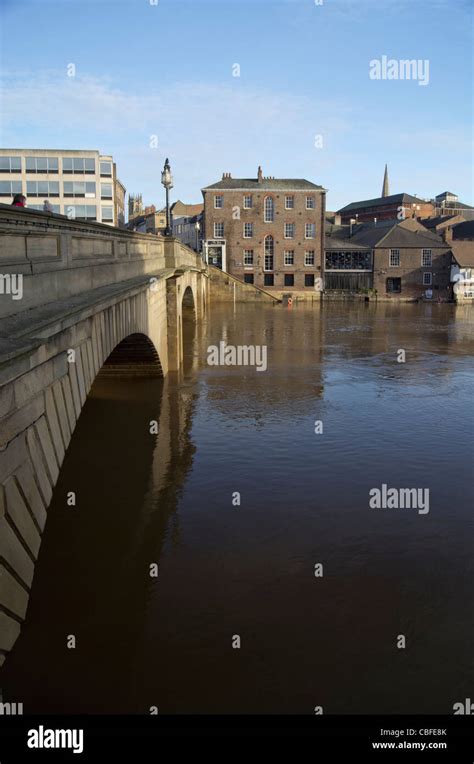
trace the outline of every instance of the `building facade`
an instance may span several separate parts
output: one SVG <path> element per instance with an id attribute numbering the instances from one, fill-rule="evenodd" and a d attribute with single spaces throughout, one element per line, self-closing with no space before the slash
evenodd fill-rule
<path id="1" fill-rule="evenodd" d="M 443 237 L 429 231 L 417 220 L 410 219 L 402 221 L 387 221 L 338 227 L 326 240 L 323 282 L 325 294 L 335 290 L 350 292 L 367 292 L 372 290 L 377 299 L 410 301 L 438 299 L 444 301 L 452 299 L 451 276 L 450 272 L 452 259 L 450 244 Z"/>
<path id="2" fill-rule="evenodd" d="M 118 179 L 112 156 L 102 155 L 95 150 L 0 149 L 0 202 L 7 204 L 11 202 L 15 194 L 20 193 L 27 197 L 28 208 L 43 210 L 45 199 L 51 204 L 53 212 L 75 219 L 100 222 L 115 226 L 124 225 L 125 189 Z"/>
<path id="3" fill-rule="evenodd" d="M 451 282 L 453 283 L 454 299 L 458 302 L 474 302 L 474 220 L 469 220 L 457 224 L 450 228 L 445 230 L 444 235 L 446 243 L 450 245 L 452 254 L 451 277 Z"/>
<path id="4" fill-rule="evenodd" d="M 204 200 L 204 230 L 203 251 L 206 259 L 239 279 L 270 291 L 291 292 L 320 290 L 321 264 L 324 250 L 325 188 L 303 179 L 279 179 L 264 176 L 259 166 L 256 179 L 233 178 L 229 173 L 224 173 L 222 180 L 202 189 Z"/>

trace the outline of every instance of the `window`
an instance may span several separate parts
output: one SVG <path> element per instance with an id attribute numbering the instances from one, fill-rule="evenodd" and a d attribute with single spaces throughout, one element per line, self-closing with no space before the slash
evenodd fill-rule
<path id="1" fill-rule="evenodd" d="M 273 286 L 274 284 L 274 275 L 272 274 L 266 274 L 268 273 L 264 274 L 264 286 Z"/>
<path id="2" fill-rule="evenodd" d="M 214 208 L 217 209 L 222 209 L 224 205 L 224 197 L 221 195 L 216 195 L 214 198 Z"/>
<path id="3" fill-rule="evenodd" d="M 314 287 L 315 279 L 314 274 L 305 274 L 304 281 L 305 288 L 306 287 Z"/>
<path id="4" fill-rule="evenodd" d="M 100 162 L 100 175 L 106 177 L 111 177 L 112 175 L 112 163 L 110 162 Z"/>
<path id="5" fill-rule="evenodd" d="M 272 255 L 273 257 L 274 251 L 274 241 L 273 236 L 269 235 L 265 237 L 264 250 L 265 248 L 265 255 Z"/>
<path id="6" fill-rule="evenodd" d="M 387 278 L 386 283 L 386 293 L 401 293 L 401 278 Z"/>
<path id="7" fill-rule="evenodd" d="M 0 172 L 3 173 L 17 172 L 21 172 L 21 157 L 16 157 L 2 156 L 0 159 Z"/>
<path id="8" fill-rule="evenodd" d="M 22 181 L 0 181 L 0 196 L 12 196 L 18 193 L 22 193 Z"/>
<path id="9" fill-rule="evenodd" d="M 59 162 L 58 158 L 46 157 L 26 157 L 26 173 L 58 173 L 59 169 Z"/>
<path id="10" fill-rule="evenodd" d="M 245 273 L 244 276 L 244 283 L 254 284 L 254 274 L 252 273 Z"/>
<path id="11" fill-rule="evenodd" d="M 316 251 L 312 250 L 311 251 L 307 251 L 305 252 L 304 265 L 307 266 L 314 266 L 315 264 L 315 252 Z"/>
<path id="12" fill-rule="evenodd" d="M 315 238 L 316 232 L 316 227 L 315 223 L 306 223 L 305 228 L 305 238 L 307 239 L 311 239 Z"/>
<path id="13" fill-rule="evenodd" d="M 295 230 L 295 224 L 291 223 L 285 223 L 284 228 L 284 238 L 286 239 L 290 239 L 294 238 Z"/>
<path id="14" fill-rule="evenodd" d="M 294 207 L 294 196 L 286 196 L 285 199 L 285 209 L 293 209 Z"/>
<path id="15" fill-rule="evenodd" d="M 89 159 L 73 157 L 65 157 L 62 159 L 63 173 L 68 174 L 95 174 L 95 159 Z"/>
<path id="16" fill-rule="evenodd" d="M 307 196 L 306 199 L 306 210 L 315 209 L 315 198 L 312 196 Z"/>
<path id="17" fill-rule="evenodd" d="M 243 227 L 243 237 L 246 238 L 252 238 L 253 236 L 253 224 L 251 223 L 245 223 Z"/>
<path id="18" fill-rule="evenodd" d="M 274 202 L 272 197 L 267 196 L 264 201 L 264 222 L 274 222 Z"/>
<path id="19" fill-rule="evenodd" d="M 426 286 L 430 286 L 432 283 L 432 276 L 431 272 L 424 272 L 423 275 L 423 285 Z"/>
<path id="20" fill-rule="evenodd" d="M 100 189 L 101 187 L 101 199 L 112 199 L 113 197 L 112 184 L 101 184 Z"/>
<path id="21" fill-rule="evenodd" d="M 294 274 L 284 274 L 284 286 L 294 286 Z"/>
<path id="22" fill-rule="evenodd" d="M 250 266 L 254 264 L 254 252 L 253 248 L 248 250 L 244 250 L 244 265 Z"/>
<path id="23" fill-rule="evenodd" d="M 65 181 L 63 185 L 63 192 L 65 197 L 87 197 L 91 198 L 96 196 L 96 184 L 92 182 Z"/>
<path id="24" fill-rule="evenodd" d="M 400 250 L 398 249 L 391 249 L 389 255 L 389 266 L 392 267 L 396 267 L 400 266 Z"/>
<path id="25" fill-rule="evenodd" d="M 274 265 L 274 259 L 273 255 L 268 255 L 266 254 L 264 258 L 264 270 L 267 271 L 273 271 Z"/>
<path id="26" fill-rule="evenodd" d="M 36 197 L 40 196 L 49 197 L 60 197 L 59 182 L 57 181 L 27 181 L 27 196 Z"/>
<path id="27" fill-rule="evenodd" d="M 293 266 L 294 264 L 294 250 L 285 250 L 284 253 L 284 265 L 287 266 Z"/>
<path id="28" fill-rule="evenodd" d="M 67 217 L 71 219 L 86 220 L 90 220 L 95 221 L 97 218 L 97 210 L 95 205 L 79 205 L 67 204 L 64 208 L 64 213 Z"/>
<path id="29" fill-rule="evenodd" d="M 372 270 L 372 256 L 370 252 L 336 251 L 331 252 L 326 252 L 325 259 L 325 266 L 326 270 Z"/>
<path id="30" fill-rule="evenodd" d="M 101 209 L 101 214 L 102 222 L 113 222 L 113 207 L 111 206 L 102 206 Z"/>
<path id="31" fill-rule="evenodd" d="M 28 204 L 28 209 L 44 211 L 44 205 L 42 204 Z M 52 211 L 57 214 L 60 214 L 60 205 L 58 204 L 52 204 L 51 207 L 52 207 Z"/>
<path id="32" fill-rule="evenodd" d="M 224 235 L 224 225 L 223 221 L 218 223 L 214 223 L 214 238 L 222 238 Z"/>
<path id="33" fill-rule="evenodd" d="M 253 205 L 253 200 L 252 195 L 245 195 L 243 198 L 243 208 L 246 209 L 251 209 Z"/>
<path id="34" fill-rule="evenodd" d="M 432 265 L 432 250 L 430 249 L 423 249 L 422 252 L 422 263 L 421 263 L 423 267 L 431 267 Z"/>

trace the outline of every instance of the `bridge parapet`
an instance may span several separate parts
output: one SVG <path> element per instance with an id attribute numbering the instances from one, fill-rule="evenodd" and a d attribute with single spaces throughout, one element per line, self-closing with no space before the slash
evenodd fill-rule
<path id="1" fill-rule="evenodd" d="M 177 240 L 115 228 L 101 223 L 91 223 L 70 219 L 63 216 L 4 205 L 0 206 L 0 316 L 7 316 L 96 289 L 144 276 L 150 277 L 180 268 L 203 270 L 201 257 Z"/>

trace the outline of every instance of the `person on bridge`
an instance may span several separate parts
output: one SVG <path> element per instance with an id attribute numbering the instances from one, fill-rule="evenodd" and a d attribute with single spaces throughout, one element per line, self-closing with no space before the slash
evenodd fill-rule
<path id="1" fill-rule="evenodd" d="M 22 194 L 16 194 L 13 199 L 12 204 L 12 206 L 21 207 L 26 207 L 26 197 Z"/>
<path id="2" fill-rule="evenodd" d="M 53 213 L 54 211 L 52 206 L 48 199 L 44 200 L 43 209 L 44 212 Z"/>

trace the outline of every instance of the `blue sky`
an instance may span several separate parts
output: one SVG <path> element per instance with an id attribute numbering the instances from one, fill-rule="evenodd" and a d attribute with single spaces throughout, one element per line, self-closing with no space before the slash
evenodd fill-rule
<path id="1" fill-rule="evenodd" d="M 224 170 L 236 177 L 254 177 L 260 163 L 265 174 L 280 177 L 304 177 L 328 188 L 328 210 L 380 194 L 385 161 L 389 166 L 391 193 L 404 192 L 430 197 L 445 190 L 455 191 L 465 203 L 473 203 L 472 174 L 472 0 L 323 0 L 320 6 L 313 0 L 157 0 L 77 0 L 1 0 L 2 61 L 1 142 L 2 147 L 94 149 L 114 155 L 120 178 L 130 192 L 142 192 L 145 203 L 164 203 L 160 174 L 165 156 L 169 156 L 176 181 L 172 196 L 193 203 L 201 200 L 200 188 L 220 179 Z M 428 59 L 430 80 L 425 88 L 416 81 L 369 79 L 369 61 L 385 56 L 396 59 Z M 75 64 L 75 77 L 67 76 L 67 66 Z M 240 64 L 240 77 L 233 77 L 233 64 Z M 315 146 L 316 135 L 322 136 L 322 149 Z M 156 135 L 157 147 L 149 144 Z"/>

